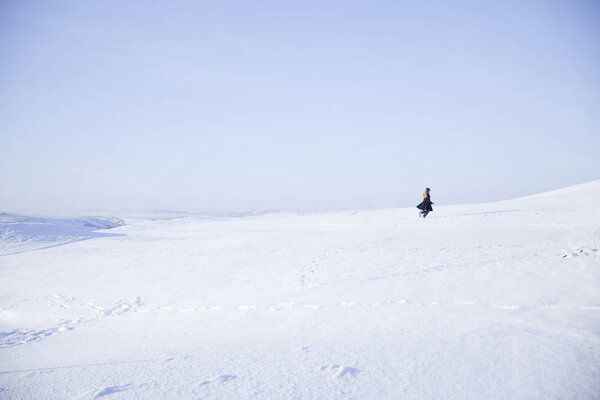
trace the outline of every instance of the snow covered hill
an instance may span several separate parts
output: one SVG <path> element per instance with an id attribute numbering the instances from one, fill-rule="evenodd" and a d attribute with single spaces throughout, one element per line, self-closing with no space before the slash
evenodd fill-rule
<path id="1" fill-rule="evenodd" d="M 109 229 L 123 225 L 123 221 L 117 218 L 97 217 L 85 217 L 68 219 L 64 218 L 31 217 L 5 213 L 0 213 L 0 256 L 12 254 L 60 245 L 96 237 L 111 236 L 107 233 L 96 232 L 100 230 Z"/>
<path id="2" fill-rule="evenodd" d="M 2 214 L 0 220 L 0 398 L 5 399 L 189 399 L 599 399 L 600 391 L 600 180 L 560 190 L 497 203 L 435 207 L 427 219 L 418 218 L 417 208 L 346 211 L 303 214 L 286 213 L 214 218 L 186 215 L 165 219 L 138 218 L 100 219 L 51 220 Z"/>

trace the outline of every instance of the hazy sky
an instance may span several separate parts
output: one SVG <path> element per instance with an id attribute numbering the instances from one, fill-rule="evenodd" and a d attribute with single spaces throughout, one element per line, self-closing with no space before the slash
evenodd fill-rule
<path id="1" fill-rule="evenodd" d="M 548 190 L 600 178 L 600 1 L 213 1 L 5 1 L 0 1 L 0 210 L 14 213 L 61 212 L 97 208 L 167 208 L 194 211 L 243 210 L 253 208 L 340 208 L 418 204 L 424 186 L 432 187 L 432 199 L 438 204 L 492 201 Z"/>

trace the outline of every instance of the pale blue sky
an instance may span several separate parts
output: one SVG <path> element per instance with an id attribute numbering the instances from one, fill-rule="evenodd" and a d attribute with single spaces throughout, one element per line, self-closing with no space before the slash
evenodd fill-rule
<path id="1" fill-rule="evenodd" d="M 271 208 L 342 208 L 417 205 L 424 187 L 432 187 L 432 198 L 439 204 L 491 201 L 525 195 L 600 178 L 600 1 L 188 1 L 5 1 L 0 2 L 0 211 L 61 213 L 91 208 L 167 208 L 194 211 L 217 211 Z"/>

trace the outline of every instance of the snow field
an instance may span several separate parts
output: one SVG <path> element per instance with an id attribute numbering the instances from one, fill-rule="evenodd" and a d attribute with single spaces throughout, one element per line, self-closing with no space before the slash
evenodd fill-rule
<path id="1" fill-rule="evenodd" d="M 15 241 L 9 223 L 4 223 L 3 248 L 11 249 L 0 258 L 0 397 L 9 399 L 122 398 L 291 399 L 539 399 L 562 398 L 595 399 L 600 397 L 600 180 L 553 192 L 499 203 L 438 207 L 425 219 L 418 218 L 416 208 L 328 212 L 303 215 L 281 213 L 233 218 L 176 217 L 165 219 L 122 218 L 127 224 L 83 236 L 64 229 L 61 221 L 53 221 L 55 233 L 44 238 L 28 236 L 27 219 L 21 220 L 19 241 Z"/>

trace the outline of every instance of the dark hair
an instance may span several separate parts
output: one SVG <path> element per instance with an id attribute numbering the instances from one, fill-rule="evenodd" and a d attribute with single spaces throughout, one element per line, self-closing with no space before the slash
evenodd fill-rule
<path id="1" fill-rule="evenodd" d="M 426 190 L 431 190 L 431 189 L 427 187 Z"/>

